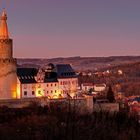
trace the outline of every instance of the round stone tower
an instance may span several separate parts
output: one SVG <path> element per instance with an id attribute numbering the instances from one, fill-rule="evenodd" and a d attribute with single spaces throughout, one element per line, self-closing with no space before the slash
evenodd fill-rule
<path id="1" fill-rule="evenodd" d="M 0 26 L 0 99 L 11 99 L 16 98 L 17 90 L 17 76 L 16 72 L 17 66 L 16 68 L 17 62 L 16 64 L 16 59 L 13 58 L 13 46 L 12 39 L 9 38 L 7 22 L 7 15 L 5 11 L 4 10 L 1 17 Z"/>

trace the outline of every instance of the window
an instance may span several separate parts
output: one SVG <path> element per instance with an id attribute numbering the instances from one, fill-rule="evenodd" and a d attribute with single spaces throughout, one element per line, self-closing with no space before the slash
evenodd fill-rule
<path id="1" fill-rule="evenodd" d="M 32 91 L 32 95 L 35 95 L 35 93 L 36 92 Z"/>
<path id="2" fill-rule="evenodd" d="M 53 86 L 53 84 L 50 85 Z"/>
<path id="3" fill-rule="evenodd" d="M 57 93 L 56 89 L 55 92 L 56 93 Z"/>
<path id="4" fill-rule="evenodd" d="M 38 88 L 41 88 L 41 84 L 38 84 Z"/>
<path id="5" fill-rule="evenodd" d="M 27 89 L 27 85 L 25 83 L 23 86 L 24 89 Z"/>
<path id="6" fill-rule="evenodd" d="M 27 91 L 24 91 L 24 96 L 27 96 Z"/>
<path id="7" fill-rule="evenodd" d="M 49 87 L 49 84 L 47 84 L 47 87 Z"/>
<path id="8" fill-rule="evenodd" d="M 33 83 L 32 88 L 33 89 L 35 89 L 35 85 Z"/>
<path id="9" fill-rule="evenodd" d="M 50 91 L 47 91 L 47 95 L 49 92 Z"/>
<path id="10" fill-rule="evenodd" d="M 38 94 L 41 95 L 41 91 L 39 89 Z"/>
<path id="11" fill-rule="evenodd" d="M 54 85 L 57 86 L 57 84 Z"/>
<path id="12" fill-rule="evenodd" d="M 53 93 L 52 89 L 51 92 L 52 93 Z"/>

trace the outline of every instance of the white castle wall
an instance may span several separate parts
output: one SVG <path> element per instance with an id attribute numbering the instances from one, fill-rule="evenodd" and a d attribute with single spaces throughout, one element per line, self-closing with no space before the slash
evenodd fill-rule
<path id="1" fill-rule="evenodd" d="M 68 95 L 65 94 L 69 93 L 71 97 L 75 96 L 76 90 L 77 92 L 78 83 L 78 79 L 76 78 L 59 78 L 58 80 L 59 84 L 59 88 L 61 92 L 61 93 L 64 97 Z"/>

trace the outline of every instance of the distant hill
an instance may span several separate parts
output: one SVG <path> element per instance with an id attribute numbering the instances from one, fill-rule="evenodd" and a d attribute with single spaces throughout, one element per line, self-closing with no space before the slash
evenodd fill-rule
<path id="1" fill-rule="evenodd" d="M 112 67 L 124 64 L 128 64 L 133 63 L 140 62 L 140 56 L 112 56 L 108 57 L 75 57 L 61 58 L 43 59 L 20 59 L 22 58 L 17 59 L 18 65 L 18 66 L 23 67 L 43 67 L 47 66 L 48 63 L 61 64 L 59 63 L 64 64 L 68 63 L 72 65 L 75 70 L 95 70 L 105 68 Z"/>

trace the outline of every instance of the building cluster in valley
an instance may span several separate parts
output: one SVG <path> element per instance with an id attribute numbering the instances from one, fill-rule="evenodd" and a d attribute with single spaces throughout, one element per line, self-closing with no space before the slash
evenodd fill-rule
<path id="1" fill-rule="evenodd" d="M 87 92 L 85 93 L 90 92 L 94 93 L 92 94 L 97 94 L 106 90 L 107 87 L 106 84 L 102 83 L 104 84 L 99 84 L 87 83 L 83 83 L 82 82 L 81 87 L 82 92 Z"/>
<path id="2" fill-rule="evenodd" d="M 103 71 L 99 70 L 97 70 L 95 71 L 94 69 L 94 72 L 90 70 L 84 71 L 79 71 L 77 72 L 78 76 L 80 74 L 83 76 L 104 76 L 117 75 L 123 75 L 124 74 L 123 70 L 119 69 L 115 70 L 110 70 L 108 69 L 104 71 L 102 70 Z"/>

